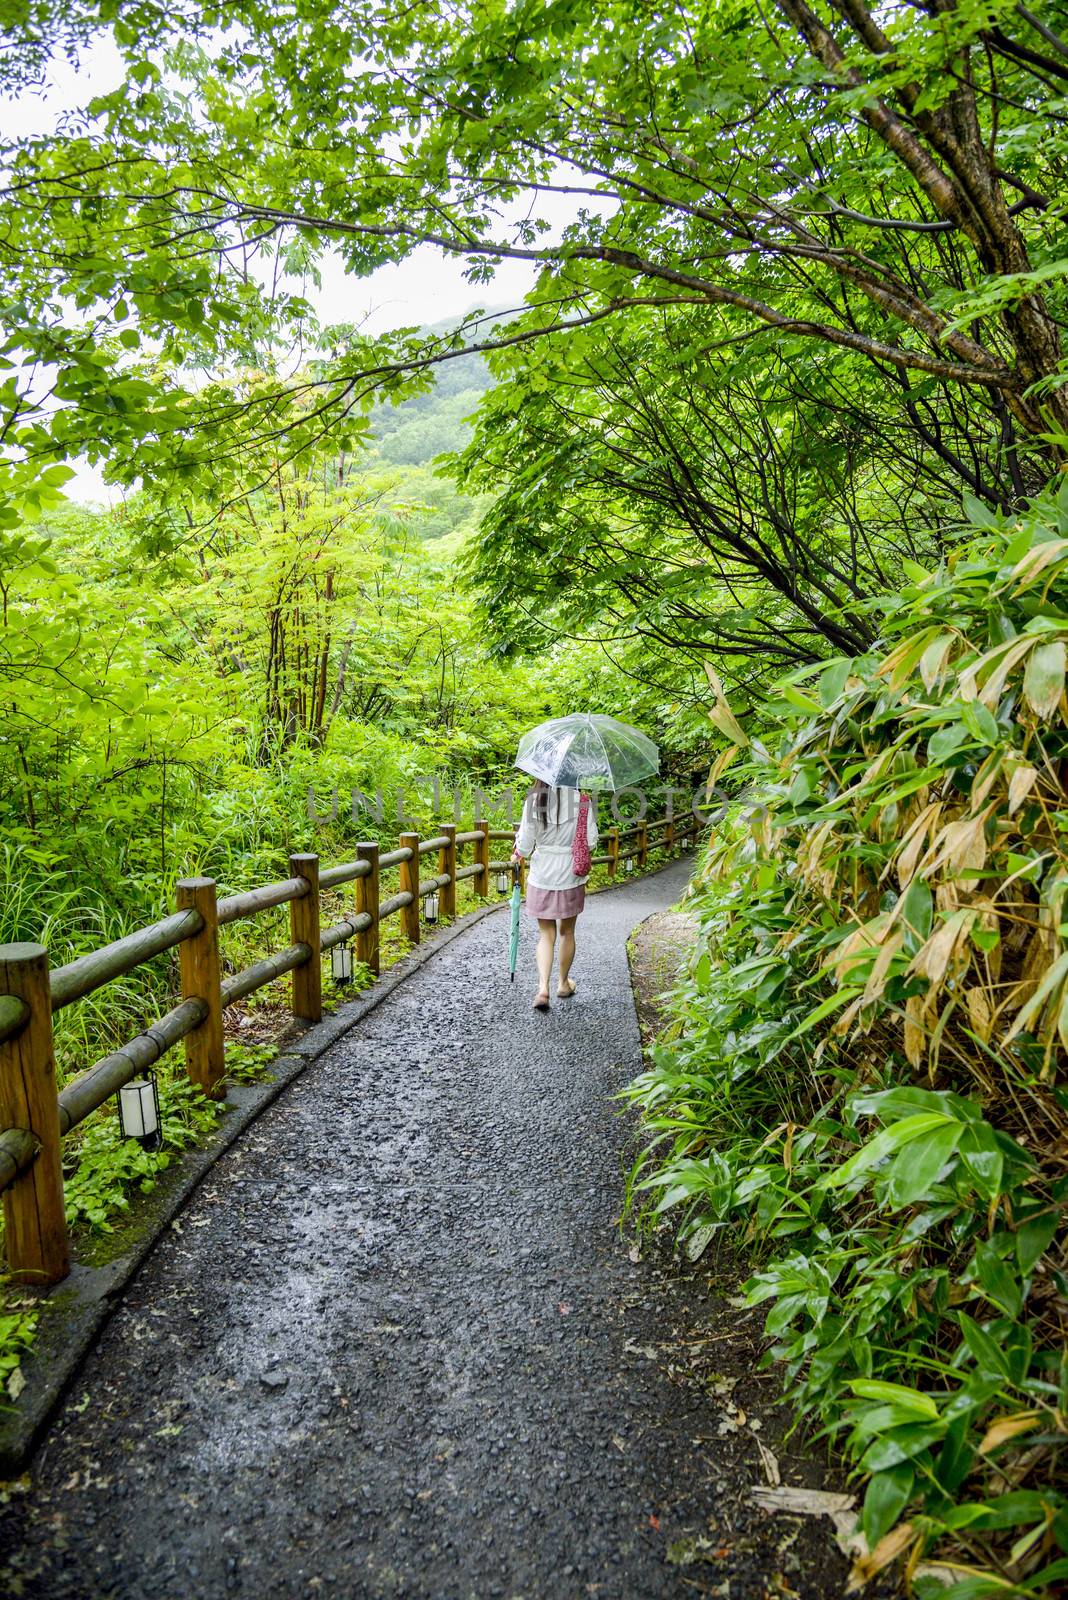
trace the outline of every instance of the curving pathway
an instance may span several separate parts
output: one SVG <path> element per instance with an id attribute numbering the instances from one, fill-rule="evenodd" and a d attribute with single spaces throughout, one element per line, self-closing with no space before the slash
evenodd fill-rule
<path id="1" fill-rule="evenodd" d="M 706 1341 L 712 1309 L 706 1277 L 679 1279 L 655 1255 L 641 1261 L 617 1227 L 628 1131 L 611 1098 L 641 1062 L 624 942 L 633 925 L 680 893 L 689 863 L 681 861 L 663 873 L 591 899 L 580 926 L 577 997 L 534 1016 L 530 982 L 507 983 L 504 916 L 483 919 L 438 954 L 301 1076 L 221 1161 L 127 1291 L 34 1462 L 28 1487 L 0 1507 L 0 1592 L 62 1600 L 403 1596 L 415 1600 L 569 1597 L 824 1595 L 841 1591 L 803 1555 L 811 1528 L 763 1517 L 746 1492 L 760 1476 L 755 1436 L 738 1424 L 717 1346 Z M 521 962 L 530 972 L 533 934 L 525 919 Z"/>

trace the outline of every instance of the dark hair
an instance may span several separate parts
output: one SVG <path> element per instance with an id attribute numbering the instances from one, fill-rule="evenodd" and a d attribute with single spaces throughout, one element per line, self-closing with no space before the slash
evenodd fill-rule
<path id="1" fill-rule="evenodd" d="M 550 814 L 550 796 L 553 796 L 552 821 L 560 822 L 562 789 L 575 787 L 570 785 L 551 785 L 540 779 L 536 779 L 526 797 L 531 800 L 534 819 L 544 825 L 548 825 Z"/>
<path id="2" fill-rule="evenodd" d="M 528 793 L 527 797 L 531 802 L 532 813 L 535 819 L 545 825 L 548 821 L 548 809 L 549 795 L 553 792 L 552 787 L 542 779 L 536 779 Z"/>

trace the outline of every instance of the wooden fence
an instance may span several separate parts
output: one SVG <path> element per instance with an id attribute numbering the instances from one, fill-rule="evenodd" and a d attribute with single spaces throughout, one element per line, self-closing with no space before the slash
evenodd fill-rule
<path id="1" fill-rule="evenodd" d="M 397 848 L 382 853 L 375 842 L 357 844 L 355 860 L 321 870 L 316 854 L 291 854 L 288 878 L 218 900 L 213 878 L 188 878 L 177 883 L 175 913 L 53 970 L 44 947 L 33 943 L 0 945 L 0 1188 L 3 1192 L 8 1268 L 17 1281 L 48 1286 L 70 1271 L 61 1161 L 61 1139 L 123 1086 L 154 1065 L 164 1053 L 183 1040 L 187 1075 L 207 1097 L 225 1097 L 223 1013 L 229 1006 L 285 974 L 292 972 L 292 1012 L 310 1024 L 322 1016 L 321 957 L 351 939 L 356 960 L 379 973 L 379 929 L 384 919 L 397 914 L 409 942 L 420 942 L 422 897 L 436 891 L 442 918 L 455 917 L 457 883 L 470 879 L 478 895 L 489 898 L 491 873 L 507 868 L 508 860 L 491 860 L 491 841 L 514 839 L 514 832 L 479 821 L 470 832 L 445 824 L 433 838 L 402 832 Z M 177 946 L 182 1000 L 140 1035 L 96 1063 L 57 1094 L 51 1016 L 158 955 Z M 288 902 L 291 944 L 230 977 L 221 974 L 219 928 Z M 592 858 L 615 875 L 621 864 L 646 868 L 652 834 L 662 829 L 667 852 L 696 834 L 699 824 L 689 812 L 606 831 L 607 853 Z M 321 891 L 354 883 L 354 910 L 332 926 L 321 927 Z M 384 898 L 379 891 L 383 872 L 398 871 L 398 890 Z M 436 874 L 420 877 L 423 856 L 437 854 Z M 463 866 L 458 860 L 465 846 L 472 847 L 473 861 Z"/>

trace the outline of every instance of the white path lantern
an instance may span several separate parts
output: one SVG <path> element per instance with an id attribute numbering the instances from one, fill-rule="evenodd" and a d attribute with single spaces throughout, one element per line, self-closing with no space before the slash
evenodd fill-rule
<path id="1" fill-rule="evenodd" d="M 146 1150 L 157 1150 L 161 1142 L 161 1124 L 157 1084 L 154 1074 L 148 1073 L 142 1078 L 134 1079 L 120 1088 L 118 1095 L 118 1108 L 121 1134 L 125 1138 L 135 1138 Z"/>

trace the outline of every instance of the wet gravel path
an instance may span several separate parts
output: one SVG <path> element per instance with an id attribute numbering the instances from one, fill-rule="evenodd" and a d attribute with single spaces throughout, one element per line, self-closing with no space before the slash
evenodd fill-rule
<path id="1" fill-rule="evenodd" d="M 686 860 L 664 873 L 590 900 L 581 924 L 576 997 L 545 1016 L 530 1012 L 533 931 L 524 916 L 525 982 L 507 983 L 504 915 L 485 919 L 454 941 L 306 1072 L 225 1157 L 127 1291 L 33 1466 L 28 1487 L 0 1507 L 0 1592 L 62 1600 L 406 1596 L 414 1600 L 711 1594 L 747 1597 L 837 1594 L 809 1524 L 787 1527 L 752 1508 L 745 1487 L 760 1477 L 755 1436 L 737 1421 L 752 1351 L 732 1378 L 702 1344 L 712 1312 L 707 1276 L 679 1278 L 654 1254 L 642 1260 L 617 1228 L 628 1129 L 610 1100 L 641 1060 L 624 941 L 639 919 L 671 902 L 685 882 Z"/>

